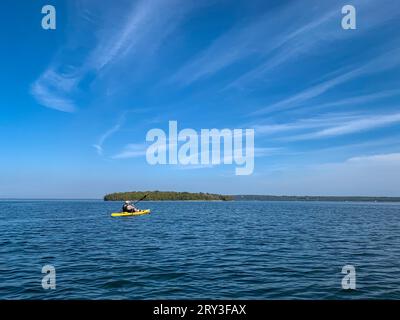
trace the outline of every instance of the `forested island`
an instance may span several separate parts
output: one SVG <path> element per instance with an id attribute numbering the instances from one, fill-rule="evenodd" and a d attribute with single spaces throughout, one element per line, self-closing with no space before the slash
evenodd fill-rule
<path id="1" fill-rule="evenodd" d="M 120 201 L 131 200 L 133 201 L 141 199 L 146 196 L 142 201 L 162 201 L 166 200 L 187 201 L 228 201 L 233 200 L 233 197 L 224 195 L 204 193 L 174 192 L 170 191 L 135 191 L 131 192 L 121 192 L 104 195 L 104 201 Z"/>
<path id="2" fill-rule="evenodd" d="M 142 201 L 337 201 L 368 202 L 400 202 L 400 197 L 382 197 L 360 196 L 294 196 L 258 195 L 226 195 L 207 193 L 173 192 L 175 191 L 133 191 L 131 192 L 120 192 L 108 194 L 104 196 L 104 201 L 120 201 L 133 200 L 131 201 L 139 200 L 146 196 Z"/>

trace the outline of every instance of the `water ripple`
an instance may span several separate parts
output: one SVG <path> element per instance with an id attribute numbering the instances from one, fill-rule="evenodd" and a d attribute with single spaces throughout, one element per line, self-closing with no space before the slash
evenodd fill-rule
<path id="1" fill-rule="evenodd" d="M 117 210 L 120 204 L 98 201 L 0 201 L 0 299 L 252 299 L 400 299 L 400 204 L 305 202 L 149 202 L 141 204 L 154 212 L 147 216 L 117 219 L 110 217 L 110 212 Z M 341 290 L 341 268 L 347 264 L 355 265 L 357 272 L 357 291 Z M 57 273 L 57 289 L 44 291 L 41 286 L 41 267 L 46 264 L 54 265 Z"/>

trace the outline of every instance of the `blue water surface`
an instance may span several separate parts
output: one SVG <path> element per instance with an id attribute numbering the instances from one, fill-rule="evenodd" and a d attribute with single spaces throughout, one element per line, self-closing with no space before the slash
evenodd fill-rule
<path id="1" fill-rule="evenodd" d="M 141 208 L 151 208 L 152 214 L 136 217 L 111 218 L 110 213 L 120 209 L 121 203 L 97 201 L 0 201 L 0 299 L 377 299 L 400 299 L 400 204 L 333 202 L 141 202 Z M 356 290 L 342 290 L 342 267 L 350 264 L 356 267 Z M 49 264 L 56 268 L 56 290 L 42 289 L 42 267 Z"/>

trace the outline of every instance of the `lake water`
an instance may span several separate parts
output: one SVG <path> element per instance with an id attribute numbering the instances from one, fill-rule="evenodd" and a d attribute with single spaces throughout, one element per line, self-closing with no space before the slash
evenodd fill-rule
<path id="1" fill-rule="evenodd" d="M 139 207 L 152 209 L 152 214 L 138 217 L 112 218 L 109 213 L 120 210 L 121 203 L 97 201 L 0 201 L 0 299 L 251 299 L 344 299 L 373 298 L 400 299 L 400 204 L 316 202 L 142 202 Z M 356 290 L 350 291 L 341 289 L 342 267 L 350 264 L 356 267 Z M 40 269 L 49 263 L 56 268 L 56 290 L 44 290 L 41 285 L 43 275 Z"/>

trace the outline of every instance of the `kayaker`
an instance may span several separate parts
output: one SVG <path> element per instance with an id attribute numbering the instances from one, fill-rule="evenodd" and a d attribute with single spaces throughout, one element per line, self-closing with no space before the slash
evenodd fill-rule
<path id="1" fill-rule="evenodd" d="M 130 202 L 132 201 L 125 201 L 122 209 L 123 212 L 127 212 L 132 213 L 130 212 L 135 212 L 140 211 Z"/>

